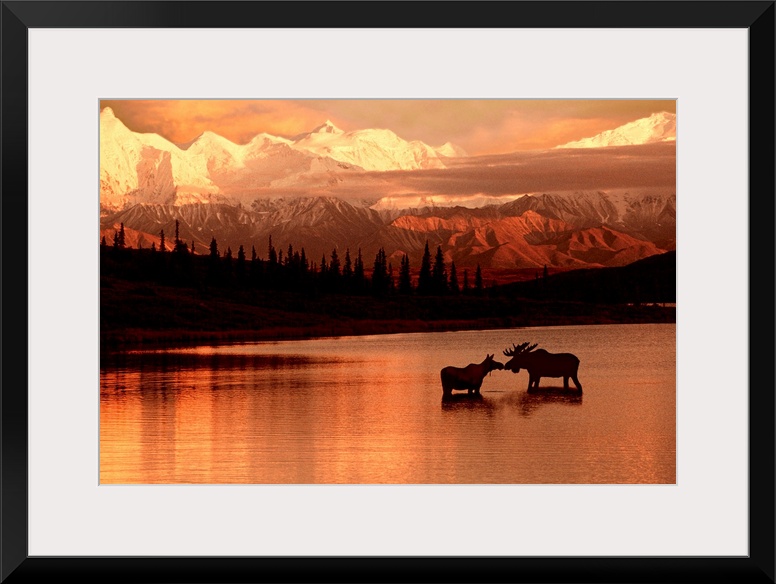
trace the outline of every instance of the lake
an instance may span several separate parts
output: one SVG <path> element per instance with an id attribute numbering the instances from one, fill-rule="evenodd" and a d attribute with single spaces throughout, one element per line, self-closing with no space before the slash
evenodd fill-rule
<path id="1" fill-rule="evenodd" d="M 170 483 L 223 484 L 573 484 L 676 483 L 676 324 L 638 324 L 523 328 L 518 329 L 383 335 L 256 343 L 102 355 L 100 375 L 100 482 L 104 484 Z M 551 352 L 572 352 L 580 358 L 579 378 L 585 392 L 564 391 L 562 379 L 542 378 L 539 391 L 528 393 L 528 372 L 494 371 L 484 379 L 479 399 L 458 392 L 443 401 L 439 370 L 448 365 L 461 366 L 482 361 L 488 353 L 504 364 L 503 350 L 527 340 Z"/>

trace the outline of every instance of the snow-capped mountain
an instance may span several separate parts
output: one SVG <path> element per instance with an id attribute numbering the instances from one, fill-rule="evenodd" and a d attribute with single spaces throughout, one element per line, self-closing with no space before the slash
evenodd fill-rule
<path id="1" fill-rule="evenodd" d="M 567 143 L 555 148 L 595 148 L 613 146 L 648 144 L 658 142 L 676 141 L 676 114 L 665 112 L 659 112 L 652 115 L 623 125 L 617 128 L 605 131 L 595 136 Z"/>
<path id="2" fill-rule="evenodd" d="M 201 200 L 205 201 L 218 194 L 218 188 L 202 170 L 203 162 L 198 160 L 157 134 L 145 134 L 132 132 L 115 116 L 110 108 L 105 108 L 100 114 L 100 199 L 102 207 L 108 209 L 120 209 L 132 204 L 143 203 L 169 204 L 176 202 L 178 193 L 190 193 L 199 195 Z"/>
<path id="3" fill-rule="evenodd" d="M 169 247 L 177 219 L 182 239 L 204 254 L 215 236 L 221 249 L 256 248 L 261 256 L 271 235 L 277 249 L 304 248 L 308 258 L 318 259 L 336 249 L 354 254 L 360 249 L 367 263 L 382 247 L 396 268 L 405 253 L 417 267 L 426 244 L 441 247 L 447 259 L 462 268 L 518 269 L 543 267 L 596 267 L 621 265 L 675 248 L 676 202 L 673 186 L 632 191 L 622 190 L 551 191 L 506 193 L 532 163 L 542 171 L 560 168 L 558 154 L 564 162 L 567 153 L 548 151 L 521 157 L 470 159 L 463 150 L 449 143 L 435 149 L 419 141 L 406 141 L 389 130 L 373 129 L 344 132 L 328 121 L 309 132 L 288 138 L 261 133 L 245 144 L 237 144 L 213 132 L 205 132 L 186 144 L 174 144 L 158 135 L 132 132 L 107 108 L 100 113 L 101 234 L 109 242 L 122 222 L 131 247 L 158 245 L 162 229 Z M 567 147 L 645 144 L 675 139 L 675 115 L 662 112 Z M 613 148 L 601 153 L 587 151 L 598 162 L 619 159 L 619 150 Z M 493 168 L 498 181 L 496 196 L 481 186 Z M 652 149 L 672 149 L 671 144 L 643 146 Z M 421 184 L 419 176 L 437 181 Z"/>
<path id="4" fill-rule="evenodd" d="M 374 129 L 343 132 L 328 120 L 310 133 L 296 137 L 293 143 L 294 148 L 307 151 L 317 156 L 328 157 L 343 163 L 357 166 L 367 171 L 412 170 L 431 168 L 444 168 L 445 166 L 440 156 L 451 156 L 456 152 L 455 147 L 447 143 L 439 151 L 419 141 L 405 141 L 388 129 Z"/>
<path id="5" fill-rule="evenodd" d="M 100 153 L 101 205 L 104 210 L 116 211 L 137 203 L 176 204 L 211 202 L 249 203 L 257 188 L 273 189 L 280 192 L 291 187 L 323 188 L 343 181 L 348 174 L 376 171 L 435 169 L 446 167 L 443 159 L 466 154 L 459 148 L 448 143 L 437 150 L 419 141 L 405 141 L 390 130 L 372 129 L 344 132 L 328 121 L 312 131 L 290 139 L 261 133 L 246 144 L 236 144 L 208 130 L 188 143 L 176 145 L 158 135 L 131 132 L 108 107 L 100 113 Z"/>

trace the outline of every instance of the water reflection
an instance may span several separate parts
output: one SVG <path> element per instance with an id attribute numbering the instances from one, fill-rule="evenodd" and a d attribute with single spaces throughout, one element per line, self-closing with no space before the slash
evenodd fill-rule
<path id="1" fill-rule="evenodd" d="M 309 355 L 257 354 L 187 351 L 171 352 L 156 351 L 152 352 L 111 353 L 101 356 L 101 370 L 156 370 L 165 371 L 189 369 L 194 370 L 210 369 L 217 370 L 277 369 L 303 368 L 322 363 L 347 363 L 345 358 L 317 358 Z"/>
<path id="2" fill-rule="evenodd" d="M 442 412 L 469 412 L 473 411 L 484 412 L 491 414 L 497 406 L 495 402 L 489 398 L 484 397 L 482 394 L 474 394 L 460 393 L 462 394 L 443 395 L 441 402 Z"/>
<path id="3" fill-rule="evenodd" d="M 583 393 L 572 389 L 565 389 L 561 387 L 548 387 L 546 388 L 533 389 L 529 391 L 516 393 L 513 399 L 515 401 L 519 411 L 523 416 L 529 416 L 533 414 L 540 408 L 548 404 L 557 405 L 564 405 L 581 406 L 583 402 Z"/>
<path id="4" fill-rule="evenodd" d="M 481 403 L 485 400 L 481 393 L 454 393 L 450 394 L 442 394 L 442 401 L 443 405 L 447 405 L 459 403 L 465 403 L 469 404 L 474 403 Z"/>
<path id="5" fill-rule="evenodd" d="M 516 410 L 523 416 L 529 416 L 533 414 L 540 408 L 547 405 L 560 405 L 581 406 L 583 402 L 583 396 L 580 392 L 569 389 L 548 387 L 529 391 L 499 392 L 491 391 L 487 397 L 480 394 L 454 394 L 450 396 L 443 396 L 441 402 L 442 412 L 463 412 L 484 411 L 491 413 L 500 408 L 510 408 Z"/>
<path id="6" fill-rule="evenodd" d="M 158 483 L 389 484 L 576 483 L 675 483 L 675 446 L 675 326 L 619 325 L 592 327 L 550 327 L 520 332 L 555 350 L 578 350 L 586 394 L 551 384 L 527 393 L 524 376 L 496 370 L 484 379 L 481 394 L 457 392 L 443 399 L 439 370 L 450 363 L 476 362 L 517 336 L 515 331 L 476 331 L 358 337 L 104 355 L 100 375 L 100 480 L 104 483 Z"/>

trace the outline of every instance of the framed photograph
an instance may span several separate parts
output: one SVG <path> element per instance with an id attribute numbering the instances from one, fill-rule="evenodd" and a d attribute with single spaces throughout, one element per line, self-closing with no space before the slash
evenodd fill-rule
<path id="1" fill-rule="evenodd" d="M 774 2 L 576 2 L 446 3 L 443 18 L 408 17 L 396 3 L 10 1 L 2 3 L 2 174 L 3 244 L 2 527 L 0 578 L 10 583 L 73 578 L 86 582 L 406 581 L 431 582 L 774 582 L 774 114 Z M 344 7 L 356 24 L 343 27 L 336 16 Z"/>

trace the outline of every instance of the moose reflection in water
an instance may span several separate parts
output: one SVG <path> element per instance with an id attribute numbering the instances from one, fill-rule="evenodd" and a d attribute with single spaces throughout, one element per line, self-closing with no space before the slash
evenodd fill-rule
<path id="1" fill-rule="evenodd" d="M 494 355 L 488 354 L 484 360 L 478 364 L 472 363 L 463 368 L 450 366 L 443 368 L 440 373 L 443 391 L 443 396 L 450 396 L 453 390 L 467 390 L 469 394 L 479 395 L 484 376 L 496 369 L 500 370 L 505 368 L 503 364 L 494 360 Z"/>
<path id="2" fill-rule="evenodd" d="M 578 391 L 582 393 L 582 386 L 577 377 L 580 361 L 575 355 L 568 353 L 550 353 L 543 349 L 536 350 L 537 344 L 530 345 L 526 342 L 519 345 L 513 344 L 512 348 L 503 351 L 504 355 L 512 358 L 504 365 L 504 369 L 517 373 L 522 369 L 526 369 L 529 374 L 528 391 L 538 390 L 540 377 L 550 377 L 554 378 L 563 377 L 564 381 L 564 391 L 569 389 L 569 378 L 573 381 Z"/>

